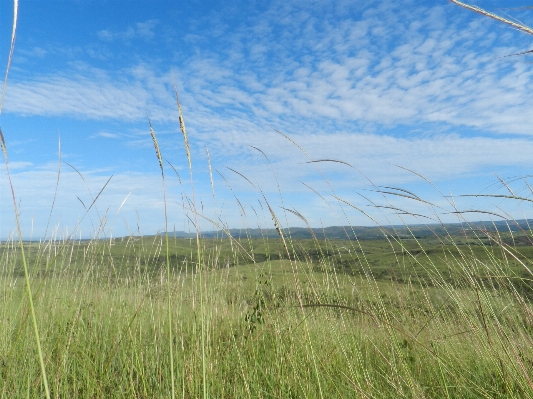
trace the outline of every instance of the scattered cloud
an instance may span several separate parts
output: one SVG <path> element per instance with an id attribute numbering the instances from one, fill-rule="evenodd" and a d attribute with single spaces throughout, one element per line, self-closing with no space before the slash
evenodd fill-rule
<path id="1" fill-rule="evenodd" d="M 120 137 L 118 134 L 105 132 L 100 132 L 93 136 L 94 137 L 96 138 L 99 137 L 110 139 L 116 139 Z"/>
<path id="2" fill-rule="evenodd" d="M 157 93 L 161 91 L 157 82 L 146 82 L 140 79 L 128 79 L 131 75 L 118 81 L 109 77 L 103 72 L 97 77 L 92 70 L 87 73 L 81 73 L 39 77 L 35 79 L 11 83 L 8 87 L 4 111 L 27 116 L 33 115 L 46 116 L 66 116 L 84 119 L 97 119 L 138 120 L 146 117 L 146 110 L 157 119 L 169 113 L 161 99 L 156 97 Z M 166 100 L 171 101 L 171 97 Z"/>
<path id="3" fill-rule="evenodd" d="M 39 58 L 41 59 L 45 57 L 50 53 L 48 51 L 41 47 L 36 46 L 28 50 L 27 49 L 23 49 L 17 52 L 20 53 L 23 57 L 34 58 Z"/>
<path id="4" fill-rule="evenodd" d="M 32 162 L 16 161 L 14 162 L 9 162 L 9 168 L 11 171 L 15 170 L 26 169 L 34 165 Z"/>
<path id="5" fill-rule="evenodd" d="M 134 27 L 130 27 L 123 31 L 101 30 L 97 32 L 97 36 L 102 40 L 110 42 L 119 40 L 126 41 L 139 38 L 140 39 L 148 40 L 153 38 L 155 36 L 154 29 L 157 25 L 159 21 L 155 19 L 147 20 L 148 21 L 136 23 Z"/>
<path id="6" fill-rule="evenodd" d="M 105 214 L 113 226 L 124 231 L 123 216 L 135 231 L 137 224 L 136 218 L 141 217 L 141 227 L 151 232 L 159 230 L 164 226 L 163 207 L 160 176 L 147 174 L 115 174 L 90 213 L 85 216 L 81 225 L 82 232 L 85 236 L 96 233 L 94 226 L 98 226 Z M 12 174 L 12 181 L 20 208 L 23 231 L 30 233 L 32 222 L 43 230 L 54 199 L 55 183 L 57 179 L 57 171 L 51 166 L 29 171 L 22 170 Z M 53 223 L 61 222 L 62 228 L 72 229 L 85 214 L 85 207 L 89 206 L 108 180 L 110 175 L 95 171 L 80 170 L 83 180 L 78 174 L 67 168 L 62 171 L 54 209 Z M 0 220 L 5 221 L 12 219 L 12 204 L 3 196 L 9 191 L 2 188 L 2 199 L 0 209 Z M 2 222 L 0 236 L 6 237 L 10 232 L 5 230 L 10 224 Z M 177 213 L 177 205 L 173 202 L 168 207 Z M 131 193 L 124 205 L 117 213 L 127 194 Z M 140 217 L 135 213 L 140 209 L 144 211 Z M 44 234 L 44 231 L 35 231 L 37 235 Z M 174 188 L 172 182 L 168 182 L 170 189 Z M 2 186 L 6 182 L 2 178 Z"/>
<path id="7" fill-rule="evenodd" d="M 202 134 L 196 139 L 209 144 L 213 163 L 226 165 L 243 173 L 249 178 L 260 185 L 264 184 L 266 190 L 276 192 L 274 182 L 265 181 L 268 163 L 262 154 L 250 146 L 257 147 L 266 154 L 279 174 L 287 191 L 295 190 L 293 182 L 316 178 L 320 174 L 317 167 L 333 179 L 339 187 L 360 187 L 368 184 L 367 178 L 377 184 L 392 184 L 401 185 L 421 179 L 396 166 L 400 166 L 422 174 L 430 180 L 436 182 L 480 176 L 485 180 L 492 177 L 486 170 L 501 170 L 509 167 L 522 170 L 533 168 L 533 161 L 530 155 L 533 150 L 533 141 L 523 138 L 464 137 L 456 135 L 437 135 L 425 138 L 405 138 L 353 132 L 331 133 L 327 132 L 296 134 L 289 136 L 297 145 L 275 132 L 262 131 L 255 134 L 251 132 L 219 130 L 219 132 Z M 353 168 L 332 161 L 309 165 L 309 161 L 322 159 L 334 160 L 349 163 Z M 301 147 L 311 158 L 296 146 Z"/>
<path id="8" fill-rule="evenodd" d="M 499 134 L 531 134 L 533 101 L 528 94 L 533 87 L 533 73 L 526 63 L 497 57 L 518 50 L 510 44 L 499 48 L 494 45 L 502 42 L 480 22 L 468 27 L 447 14 L 444 7 L 421 8 L 409 15 L 397 5 L 389 9 L 369 9 L 364 21 L 342 20 L 335 24 L 321 13 L 301 17 L 306 35 L 276 25 L 276 19 L 262 18 L 260 31 L 253 26 L 228 36 L 225 47 L 192 62 L 192 69 L 186 72 L 187 88 L 199 102 L 213 108 L 249 108 L 256 116 L 296 120 L 300 126 L 303 119 L 311 127 L 318 118 L 347 123 L 374 123 L 389 125 L 441 122 L 453 126 L 465 126 Z M 271 50 L 263 56 L 257 56 L 265 47 Z M 277 15 L 293 15 L 285 10 Z"/>
<path id="9" fill-rule="evenodd" d="M 293 33 L 294 24 L 264 17 L 250 26 L 244 26 L 222 36 L 213 49 L 192 56 L 184 66 L 175 69 L 194 107 L 225 115 L 267 121 L 277 126 L 285 122 L 314 129 L 325 121 L 338 127 L 344 124 L 394 126 L 421 123 L 443 123 L 451 129 L 465 127 L 496 134 L 532 135 L 533 99 L 529 94 L 533 89 L 533 72 L 528 64 L 499 56 L 519 51 L 520 41 L 516 46 L 494 47 L 502 41 L 482 23 L 465 26 L 448 15 L 445 7 L 423 8 L 411 15 L 400 8 L 367 8 L 365 20 L 344 19 L 333 25 L 330 17 L 298 11 L 294 17 L 302 22 L 301 33 Z M 59 115 L 83 118 L 132 120 L 144 118 L 146 108 L 153 119 L 174 120 L 172 109 L 172 80 L 168 64 L 161 69 L 154 65 L 139 64 L 110 74 L 94 75 L 94 71 L 41 76 L 11 83 L 6 101 L 6 111 L 27 115 Z M 149 37 L 157 21 L 149 20 L 123 32 L 100 34 L 109 38 Z M 289 10 L 277 15 L 292 15 Z"/>

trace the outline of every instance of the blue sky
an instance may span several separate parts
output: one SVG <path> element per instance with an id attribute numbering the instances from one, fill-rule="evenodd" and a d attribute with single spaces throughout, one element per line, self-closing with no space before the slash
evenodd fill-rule
<path id="1" fill-rule="evenodd" d="M 164 228 L 161 176 L 151 141 L 147 116 L 152 122 L 165 158 L 176 167 L 182 183 L 167 163 L 165 168 L 170 229 L 191 230 L 187 198 L 193 198 L 173 91 L 173 79 L 177 85 L 190 138 L 196 201 L 201 214 L 229 227 L 273 227 L 261 190 L 284 226 L 303 225 L 301 220 L 281 207 L 298 210 L 314 226 L 374 224 L 360 212 L 334 199 L 334 195 L 356 205 L 381 223 L 426 223 L 434 219 L 458 221 L 447 196 L 452 195 L 459 210 L 483 209 L 516 218 L 531 217 L 531 206 L 524 202 L 463 197 L 459 194 L 509 194 L 497 178 L 507 179 L 514 194 L 531 198 L 533 156 L 533 56 L 504 57 L 533 47 L 533 37 L 445 1 L 204 1 L 53 1 L 21 0 L 15 49 L 0 124 L 6 140 L 13 182 L 20 208 L 24 236 L 42 237 L 50 220 L 47 234 L 70 235 L 82 217 L 76 236 L 92 237 L 105 216 L 104 234 L 116 236 L 135 233 L 152 234 Z M 528 1 L 477 1 L 477 6 L 533 25 L 533 10 L 518 9 Z M 4 167 L 1 173 L 0 238 L 15 231 L 14 214 Z M 11 39 L 12 1 L 0 0 L 0 65 L 5 68 Z M 438 207 L 397 195 L 385 197 L 374 192 L 383 186 L 406 189 Z M 397 217 L 391 206 L 433 218 Z M 58 139 L 61 144 L 61 171 L 54 208 L 50 217 L 58 173 Z M 84 210 L 112 175 L 111 180 L 87 217 Z M 212 188 L 205 147 L 209 150 L 214 184 Z M 488 220 L 490 215 L 472 213 L 469 220 Z M 398 165 L 424 175 L 436 188 Z M 275 130 L 283 132 L 307 152 L 309 156 Z M 203 220 L 200 227 L 210 231 L 214 226 Z M 327 158 L 347 162 L 316 162 Z M 230 169 L 247 177 L 254 186 Z"/>

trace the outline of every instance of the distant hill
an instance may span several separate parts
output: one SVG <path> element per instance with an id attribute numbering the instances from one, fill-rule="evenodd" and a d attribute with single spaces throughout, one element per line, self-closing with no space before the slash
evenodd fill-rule
<path id="1" fill-rule="evenodd" d="M 533 231 L 533 219 L 520 219 L 522 220 L 487 221 L 464 223 L 432 224 L 400 225 L 394 225 L 374 227 L 364 226 L 333 226 L 322 228 L 312 228 L 294 227 L 282 229 L 283 236 L 298 239 L 312 239 L 314 235 L 318 239 L 353 239 L 366 240 L 385 239 L 385 235 L 403 238 L 427 238 L 449 234 L 455 236 L 474 231 L 482 232 L 487 231 L 510 232 Z M 201 232 L 203 238 L 224 237 L 228 231 L 235 238 L 275 238 L 280 237 L 276 229 L 230 229 L 225 232 L 221 230 Z M 171 231 L 168 236 L 179 238 L 196 238 L 195 232 Z M 88 238 L 80 241 L 89 241 L 92 239 Z M 29 241 L 25 237 L 24 241 Z M 0 238 L 0 242 L 5 241 Z M 152 236 L 146 235 L 145 238 Z"/>
<path id="2" fill-rule="evenodd" d="M 464 223 L 457 223 L 426 225 L 421 224 L 405 226 L 406 225 L 372 227 L 360 226 L 334 226 L 323 228 L 316 228 L 312 229 L 297 227 L 282 229 L 284 236 L 290 236 L 296 239 L 308 239 L 313 238 L 313 234 L 319 239 L 352 239 L 356 237 L 360 239 L 378 239 L 385 238 L 385 234 L 390 236 L 423 238 L 430 237 L 436 234 L 440 236 L 444 234 L 458 235 L 470 231 L 492 231 L 507 232 L 528 231 L 533 228 L 533 219 L 524 219 L 520 220 L 498 221 L 494 222 L 488 221 Z M 226 231 L 236 238 L 274 238 L 279 236 L 277 229 L 230 229 Z M 226 236 L 225 232 L 219 230 L 204 232 L 200 235 L 205 238 Z M 170 235 L 180 238 L 195 238 L 195 233 L 175 232 Z"/>

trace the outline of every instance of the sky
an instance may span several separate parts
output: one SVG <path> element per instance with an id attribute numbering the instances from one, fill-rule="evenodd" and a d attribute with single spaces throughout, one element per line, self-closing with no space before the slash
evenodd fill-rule
<path id="1" fill-rule="evenodd" d="M 529 199 L 533 198 L 533 55 L 511 56 L 533 48 L 533 36 L 443 0 L 360 1 L 292 0 L 252 1 L 20 0 L 15 46 L 0 122 L 7 148 L 10 173 L 24 237 L 116 237 L 131 234 L 154 234 L 165 229 L 185 231 L 228 228 L 274 228 L 269 205 L 283 227 L 451 222 L 531 217 L 531 202 L 495 197 L 472 197 L 467 195 L 514 195 Z M 525 0 L 478 0 L 476 6 L 532 26 L 533 11 Z M 0 169 L 0 239 L 16 235 L 15 213 L 6 167 Z M 13 15 L 13 1 L 0 0 L 0 68 L 7 66 Z M 178 120 L 174 84 L 179 93 L 191 151 L 192 179 Z M 150 134 L 150 122 L 157 137 L 164 161 L 164 183 Z"/>

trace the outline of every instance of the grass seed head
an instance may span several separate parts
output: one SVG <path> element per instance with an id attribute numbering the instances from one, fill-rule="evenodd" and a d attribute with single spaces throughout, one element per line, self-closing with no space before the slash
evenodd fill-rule
<path id="1" fill-rule="evenodd" d="M 150 132 L 154 146 L 157 158 L 159 162 L 160 167 L 162 174 L 164 174 L 163 169 L 163 165 L 162 158 L 159 145 L 158 144 L 155 132 L 151 124 L 150 120 L 149 119 L 150 131 Z"/>
<path id="2" fill-rule="evenodd" d="M 533 35 L 533 29 L 527 26 L 517 22 L 514 22 L 508 19 L 499 16 L 493 13 L 487 11 L 477 6 L 469 5 L 457 0 L 450 0 L 451 2 L 456 4 L 467 9 L 469 9 L 480 14 L 498 21 L 502 22 L 511 26 L 525 33 Z"/>
<path id="3" fill-rule="evenodd" d="M 192 166 L 189 143 L 184 119 L 181 104 L 179 98 L 178 91 L 176 86 L 174 83 L 174 88 L 176 101 L 178 110 L 178 117 L 179 121 L 180 129 L 183 135 L 185 147 L 186 149 L 186 153 L 190 169 Z"/>
<path id="4" fill-rule="evenodd" d="M 1 128 L 0 129 L 0 143 L 4 157 L 7 163 L 7 149 L 6 147 L 4 137 Z"/>

